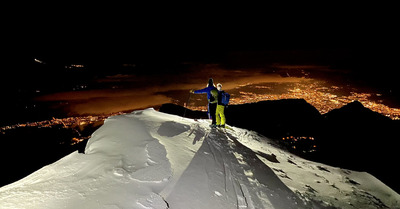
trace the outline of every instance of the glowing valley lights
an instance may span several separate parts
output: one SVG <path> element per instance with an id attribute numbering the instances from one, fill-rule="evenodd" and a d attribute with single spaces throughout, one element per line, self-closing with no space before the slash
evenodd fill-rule
<path id="1" fill-rule="evenodd" d="M 51 127 L 62 125 L 62 127 L 67 129 L 70 128 L 75 128 L 75 129 L 79 126 L 86 126 L 91 124 L 100 123 L 101 123 L 106 119 L 111 116 L 123 114 L 122 112 L 117 112 L 119 113 L 108 114 L 104 115 L 79 117 L 58 118 L 54 118 L 54 116 L 51 120 L 47 120 L 36 122 L 20 123 L 12 125 L 0 127 L 0 135 L 5 134 L 7 130 L 11 130 L 13 129 L 26 127 L 49 128 L 53 128 Z M 72 138 L 71 146 L 72 145 L 73 145 L 83 141 L 86 139 L 90 138 L 90 136 L 79 136 L 81 137 L 76 137 Z"/>
<path id="2" fill-rule="evenodd" d="M 65 66 L 65 68 L 70 69 L 83 69 L 85 66 L 81 64 L 73 64 Z"/>
<path id="3" fill-rule="evenodd" d="M 318 82 L 313 83 L 297 83 L 294 88 L 289 89 L 286 93 L 281 94 L 265 93 L 254 93 L 247 91 L 239 91 L 239 94 L 234 94 L 233 93 L 229 103 L 233 105 L 238 104 L 253 103 L 261 101 L 288 99 L 303 99 L 313 106 L 322 114 L 330 112 L 331 110 L 340 108 L 343 106 L 356 100 L 360 102 L 363 106 L 388 117 L 394 120 L 400 120 L 400 109 L 388 107 L 388 106 L 371 100 L 372 95 L 368 93 L 351 92 L 346 96 L 340 96 L 335 94 L 335 92 L 340 90 L 340 87 L 334 86 L 327 87 Z M 204 106 L 188 106 L 189 109 L 196 110 L 205 111 L 208 109 Z M 258 85 L 254 88 L 261 89 L 270 89 L 270 87 Z M 381 96 L 379 93 L 377 96 Z"/>

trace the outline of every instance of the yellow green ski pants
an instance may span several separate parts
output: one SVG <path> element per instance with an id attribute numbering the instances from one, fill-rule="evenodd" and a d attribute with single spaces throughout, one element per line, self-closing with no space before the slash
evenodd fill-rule
<path id="1" fill-rule="evenodd" d="M 221 105 L 217 105 L 216 114 L 216 125 L 225 125 L 226 119 L 224 114 L 224 110 L 225 106 Z"/>

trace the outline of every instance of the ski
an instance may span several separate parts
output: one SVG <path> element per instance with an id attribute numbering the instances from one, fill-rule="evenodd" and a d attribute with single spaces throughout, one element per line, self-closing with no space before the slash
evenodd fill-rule
<path id="1" fill-rule="evenodd" d="M 222 131 L 226 133 L 227 130 L 234 132 L 236 131 L 231 127 L 227 125 L 224 126 L 226 127 L 218 127 L 214 128 L 220 131 Z"/>

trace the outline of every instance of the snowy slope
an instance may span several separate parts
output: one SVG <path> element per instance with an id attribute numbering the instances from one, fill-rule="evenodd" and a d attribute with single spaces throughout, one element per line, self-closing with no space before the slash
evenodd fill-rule
<path id="1" fill-rule="evenodd" d="M 120 208 L 175 208 L 179 209 L 200 208 L 220 209 L 227 208 L 400 208 L 400 196 L 377 179 L 367 173 L 346 170 L 308 161 L 293 155 L 280 148 L 268 139 L 253 132 L 238 128 L 226 131 L 212 130 L 208 127 L 209 122 L 205 120 L 196 121 L 176 116 L 158 112 L 151 109 L 111 117 L 106 120 L 104 125 L 95 132 L 86 147 L 85 154 L 75 152 L 50 165 L 46 166 L 27 177 L 12 184 L 0 188 L 0 209 L 33 208 L 105 208 L 109 209 Z"/>

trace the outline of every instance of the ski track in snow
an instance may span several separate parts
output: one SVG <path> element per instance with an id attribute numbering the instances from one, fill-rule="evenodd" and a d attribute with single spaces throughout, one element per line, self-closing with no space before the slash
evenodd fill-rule
<path id="1" fill-rule="evenodd" d="M 293 155 L 277 146 L 269 139 L 250 131 L 233 127 L 224 131 L 210 128 L 207 120 L 193 120 L 158 112 L 152 108 L 128 114 L 110 117 L 106 120 L 104 125 L 93 134 L 86 147 L 84 155 L 74 152 L 54 163 L 44 167 L 23 179 L 12 184 L 0 188 L 0 209 L 31 208 L 114 208 L 118 209 L 135 208 L 212 209 L 234 208 L 241 209 L 275 208 L 279 209 L 306 208 L 400 208 L 400 196 L 368 173 L 358 172 L 337 168 L 318 163 L 308 161 Z"/>

